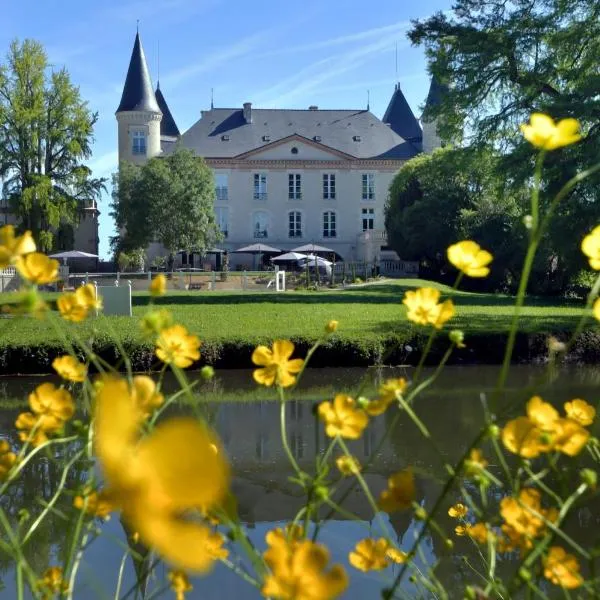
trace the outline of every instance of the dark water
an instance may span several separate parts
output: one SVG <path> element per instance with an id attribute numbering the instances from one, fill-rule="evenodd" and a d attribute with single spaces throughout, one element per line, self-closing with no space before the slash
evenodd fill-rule
<path id="1" fill-rule="evenodd" d="M 254 544 L 262 550 L 266 531 L 292 520 L 304 503 L 299 486 L 289 481 L 290 468 L 281 446 L 279 427 L 279 406 L 271 401 L 242 402 L 259 397 L 249 373 L 228 371 L 200 390 L 200 397 L 213 400 L 202 404 L 204 414 L 221 435 L 234 471 L 233 489 L 242 519 Z M 497 368 L 452 367 L 415 403 L 415 410 L 437 442 L 438 451 L 434 450 L 411 421 L 403 415 L 397 427 L 374 456 L 374 452 L 395 412 L 373 419 L 361 440 L 348 444 L 362 464 L 373 460 L 365 478 L 376 496 L 385 486 L 389 474 L 411 465 L 417 474 L 418 502 L 427 510 L 431 509 L 443 487 L 445 462 L 453 463 L 460 457 L 483 424 L 481 393 L 492 388 L 497 374 Z M 314 370 L 307 373 L 297 401 L 288 403 L 287 424 L 291 448 L 299 464 L 311 473 L 315 458 L 329 442 L 312 410 L 315 401 L 324 399 L 334 390 L 355 390 L 366 372 L 359 370 Z M 385 572 L 362 574 L 348 565 L 347 553 L 360 538 L 381 535 L 377 523 L 360 489 L 352 489 L 343 506 L 360 517 L 360 521 L 348 521 L 338 515 L 323 527 L 321 540 L 330 549 L 333 562 L 342 562 L 351 577 L 351 586 L 344 598 L 377 598 L 381 589 L 390 583 L 400 567 L 394 566 Z M 541 368 L 517 367 L 512 372 L 508 393 L 500 408 L 504 413 L 500 422 L 523 412 L 524 403 L 535 392 L 559 406 L 577 396 L 597 405 L 600 369 L 585 368 L 564 369 L 549 379 Z M 466 583 L 481 583 L 461 557 L 466 555 L 471 563 L 481 569 L 478 551 L 471 541 L 451 534 L 456 522 L 445 515 L 449 506 L 461 499 L 458 488 L 447 497 L 438 521 L 455 541 L 455 549 L 449 550 L 439 535 L 428 535 L 422 545 L 421 563 L 437 564 L 436 572 L 451 598 L 461 598 Z M 113 515 L 85 553 L 74 595 L 76 599 L 113 598 L 122 551 L 116 541 L 126 539 L 118 515 Z M 0 501 L 15 523 L 19 509 L 40 512 L 39 498 L 49 499 L 56 489 L 61 472 L 58 464 L 46 457 L 31 467 Z M 221 564 L 208 577 L 193 580 L 194 590 L 187 597 L 192 599 L 259 598 L 258 592 Z M 24 552 L 39 573 L 61 552 L 67 532 L 59 513 L 48 516 Z M 564 527 L 584 548 L 599 542 L 600 504 L 594 501 L 578 509 Z M 407 513 L 398 513 L 390 517 L 382 513 L 387 528 L 404 551 L 409 551 L 421 525 Z M 0 379 L 0 392 L 4 398 L 24 398 L 43 378 Z M 5 586 L 0 598 L 16 598 L 11 560 L 0 555 L 0 576 Z M 0 410 L 0 431 L 15 442 L 14 423 L 19 409 Z M 373 387 L 383 378 L 411 374 L 405 371 L 372 369 L 365 374 Z M 160 563 L 150 576 L 149 590 L 157 590 L 165 583 L 167 569 Z M 435 597 L 417 589 L 406 579 L 397 597 L 426 598 Z M 506 579 L 514 573 L 515 558 L 499 560 L 497 575 Z M 86 468 L 74 469 L 68 474 L 67 489 L 74 489 L 81 481 Z M 127 560 L 121 598 L 135 581 L 133 565 Z M 503 492 L 492 486 L 489 491 L 489 504 L 497 504 Z M 563 597 L 550 585 L 544 592 L 551 597 Z M 175 407 L 173 412 L 191 412 L 190 406 Z M 154 597 L 172 597 L 172 591 Z M 62 508 L 70 510 L 68 500 Z"/>

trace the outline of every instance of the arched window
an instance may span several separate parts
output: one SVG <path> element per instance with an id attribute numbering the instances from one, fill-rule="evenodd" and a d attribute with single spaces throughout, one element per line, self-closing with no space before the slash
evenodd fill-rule
<path id="1" fill-rule="evenodd" d="M 290 211 L 288 214 L 288 237 L 293 238 L 298 238 L 302 237 L 302 216 L 300 211 Z"/>
<path id="2" fill-rule="evenodd" d="M 336 219 L 336 215 L 335 211 L 324 211 L 323 214 L 323 238 L 337 238 Z"/>
<path id="3" fill-rule="evenodd" d="M 268 238 L 269 220 L 268 213 L 264 211 L 257 211 L 253 213 L 253 232 L 254 238 Z"/>

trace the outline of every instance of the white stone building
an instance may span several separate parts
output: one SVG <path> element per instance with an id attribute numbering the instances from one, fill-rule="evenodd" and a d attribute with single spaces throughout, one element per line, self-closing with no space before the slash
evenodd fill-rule
<path id="1" fill-rule="evenodd" d="M 152 157 L 169 154 L 178 143 L 202 156 L 214 171 L 216 190 L 215 214 L 225 238 L 219 247 L 230 251 L 258 241 L 287 251 L 310 242 L 331 248 L 346 261 L 375 261 L 396 254 L 388 250 L 384 224 L 384 210 L 390 182 L 403 163 L 425 149 L 429 151 L 440 145 L 434 123 L 422 129 L 397 84 L 382 121 L 368 110 L 321 110 L 314 105 L 305 110 L 256 108 L 249 102 L 238 108 L 212 108 L 201 112 L 201 118 L 184 133 L 180 133 L 159 86 L 154 92 L 140 39 L 137 34 L 121 100 L 117 110 L 119 159 L 140 164 Z M 200 258 L 181 252 L 179 264 L 199 267 Z M 427 102 L 436 102 L 440 87 L 432 84 Z M 232 261 L 252 263 L 252 256 L 232 254 Z M 149 258 L 165 252 L 154 243 L 148 250 Z"/>

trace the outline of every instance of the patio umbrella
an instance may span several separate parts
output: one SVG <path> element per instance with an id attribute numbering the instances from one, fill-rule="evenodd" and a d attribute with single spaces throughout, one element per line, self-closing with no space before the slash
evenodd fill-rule
<path id="1" fill-rule="evenodd" d="M 335 250 L 322 246 L 311 243 L 292 249 L 293 252 L 298 252 L 303 253 L 308 252 L 312 254 L 319 253 L 335 253 Z"/>
<path id="2" fill-rule="evenodd" d="M 308 258 L 308 255 L 295 252 L 288 252 L 272 259 L 273 262 L 275 262 L 298 261 L 303 259 Z"/>
<path id="3" fill-rule="evenodd" d="M 304 259 L 300 259 L 299 263 L 300 262 L 304 264 L 304 265 L 309 264 L 312 266 L 321 265 L 325 266 L 329 266 L 333 263 L 321 257 L 314 255 L 308 255 Z"/>
<path id="4" fill-rule="evenodd" d="M 251 245 L 239 248 L 233 252 L 238 253 L 248 253 L 254 256 L 259 255 L 259 256 L 265 253 L 277 254 L 281 252 L 281 249 L 280 249 L 260 243 L 256 243 Z"/>
<path id="5" fill-rule="evenodd" d="M 70 250 L 72 251 L 67 251 L 56 253 L 49 256 L 52 258 L 59 258 L 63 260 L 63 264 L 67 265 L 67 259 L 72 258 L 72 259 L 83 258 L 98 258 L 98 255 L 76 250 Z"/>

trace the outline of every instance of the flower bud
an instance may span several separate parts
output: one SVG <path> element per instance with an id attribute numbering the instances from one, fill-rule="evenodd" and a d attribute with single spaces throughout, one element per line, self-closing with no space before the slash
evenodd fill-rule
<path id="1" fill-rule="evenodd" d="M 215 377 L 215 372 L 213 367 L 208 365 L 205 365 L 200 371 L 200 375 L 203 380 L 208 381 Z"/>
<path id="2" fill-rule="evenodd" d="M 501 431 L 500 427 L 499 426 L 495 424 L 491 424 L 488 428 L 488 434 L 490 438 L 494 438 L 496 439 L 500 437 Z"/>
<path id="3" fill-rule="evenodd" d="M 356 401 L 358 405 L 360 408 L 365 409 L 370 404 L 370 400 L 363 396 L 359 396 Z"/>
<path id="4" fill-rule="evenodd" d="M 466 346 L 464 343 L 464 332 L 460 330 L 452 330 L 449 334 L 449 340 L 459 348 L 465 348 Z"/>
<path id="5" fill-rule="evenodd" d="M 581 480 L 589 486 L 592 490 L 596 490 L 598 476 L 596 472 L 589 468 L 585 468 L 580 471 L 580 476 Z"/>
<path id="6" fill-rule="evenodd" d="M 327 324 L 325 328 L 326 333 L 330 334 L 334 333 L 337 329 L 339 324 L 337 320 L 330 320 Z"/>
<path id="7" fill-rule="evenodd" d="M 532 576 L 530 571 L 526 568 L 525 567 L 521 567 L 518 571 L 518 576 L 519 574 L 520 579 L 526 582 L 531 580 Z"/>
<path id="8" fill-rule="evenodd" d="M 422 507 L 419 506 L 419 507 L 415 509 L 415 519 L 423 521 L 427 519 L 427 514 L 426 510 Z"/>
<path id="9" fill-rule="evenodd" d="M 329 497 L 329 490 L 326 486 L 322 485 L 317 485 L 314 489 L 315 495 L 319 498 L 325 500 Z"/>

